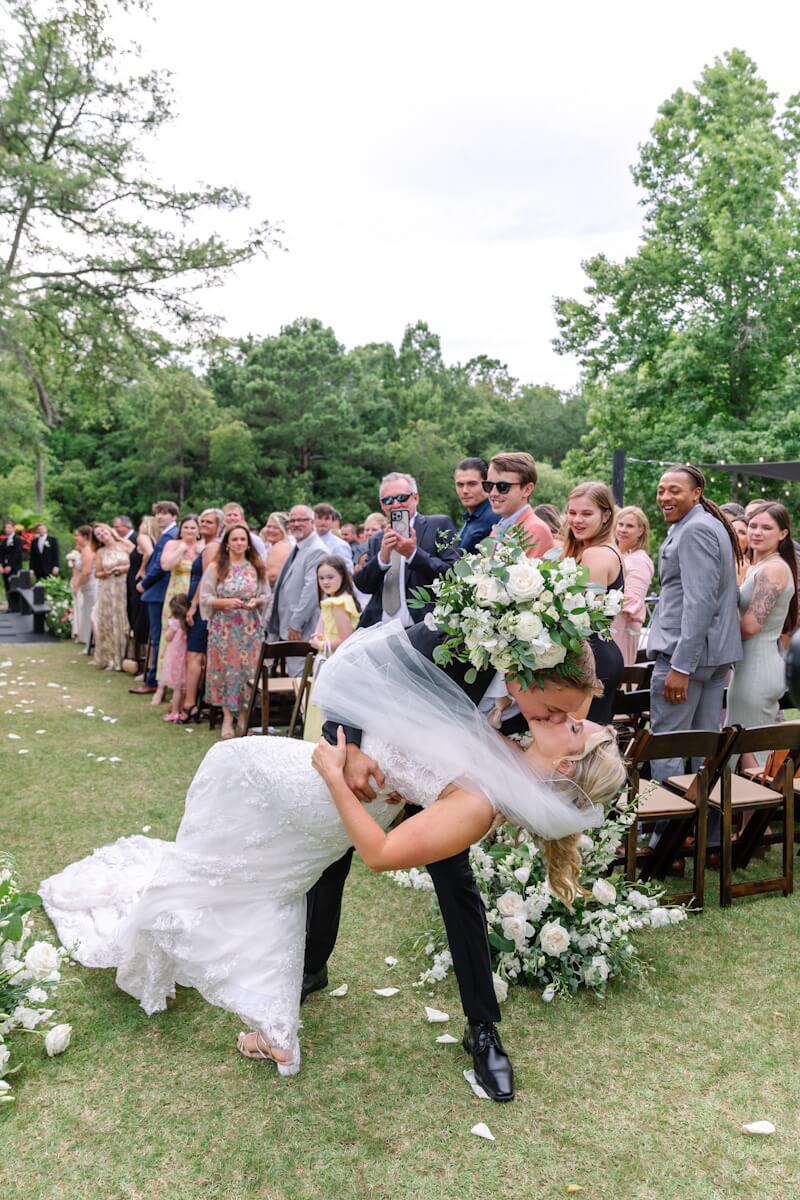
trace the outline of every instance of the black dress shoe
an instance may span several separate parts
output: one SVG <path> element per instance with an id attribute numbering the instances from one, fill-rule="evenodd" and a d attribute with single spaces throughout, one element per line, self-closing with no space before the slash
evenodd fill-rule
<path id="1" fill-rule="evenodd" d="M 492 1100 L 499 1102 L 511 1101 L 515 1097 L 513 1071 L 509 1058 L 505 1052 L 494 1023 L 467 1023 L 463 1039 L 463 1048 L 472 1056 L 476 1080 L 483 1088 Z"/>
<path id="2" fill-rule="evenodd" d="M 304 974 L 302 982 L 300 1004 L 304 1002 L 307 996 L 328 986 L 328 974 L 327 967 L 323 967 L 319 972 Z"/>

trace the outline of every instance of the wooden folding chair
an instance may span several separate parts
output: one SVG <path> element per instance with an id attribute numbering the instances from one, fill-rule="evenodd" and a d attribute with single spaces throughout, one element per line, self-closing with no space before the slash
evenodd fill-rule
<path id="1" fill-rule="evenodd" d="M 270 726 L 270 697 L 285 701 L 293 701 L 287 736 L 294 736 L 300 714 L 306 708 L 311 688 L 313 664 L 316 650 L 309 642 L 263 642 L 240 732 L 246 734 L 250 727 L 253 713 L 260 691 L 261 732 L 266 735 Z M 289 675 L 287 669 L 287 658 L 305 657 L 303 672 L 299 677 Z"/>
<path id="2" fill-rule="evenodd" d="M 649 720 L 651 696 L 649 688 L 630 691 L 618 689 L 613 698 L 613 716 L 612 721 L 620 748 L 624 753 L 628 745 L 645 727 Z"/>
<path id="3" fill-rule="evenodd" d="M 655 847 L 643 857 L 640 873 L 641 880 L 666 877 L 673 859 L 682 848 L 686 835 L 694 830 L 692 891 L 674 894 L 669 898 L 676 903 L 691 903 L 696 911 L 703 907 L 707 834 L 707 808 L 710 789 L 718 779 L 728 758 L 735 731 L 727 728 L 723 731 L 687 731 L 659 734 L 644 730 L 639 733 L 630 748 L 626 760 L 631 795 L 641 797 L 637 805 L 635 818 L 628 831 L 625 858 L 625 878 L 632 883 L 636 878 L 639 827 L 645 823 L 667 822 Z M 691 785 L 682 791 L 665 784 L 648 783 L 646 794 L 641 794 L 641 767 L 653 760 L 679 758 L 703 758 L 701 768 L 691 776 Z"/>
<path id="4" fill-rule="evenodd" d="M 769 751 L 787 751 L 785 757 L 767 786 L 746 775 L 735 775 L 727 765 L 720 783 L 710 794 L 709 803 L 721 811 L 722 833 L 721 840 L 720 907 L 730 906 L 734 897 L 781 891 L 785 897 L 793 892 L 794 820 L 795 775 L 800 761 L 800 724 L 788 723 L 744 729 L 738 729 L 730 750 L 730 756 Z M 782 874 L 777 877 L 733 883 L 733 870 L 746 866 L 769 825 L 782 820 Z M 755 810 L 740 838 L 734 841 L 734 815 L 745 810 Z"/>
<path id="5" fill-rule="evenodd" d="M 624 667 L 621 686 L 628 691 L 647 689 L 650 687 L 650 680 L 654 665 L 653 661 L 645 661 Z"/>

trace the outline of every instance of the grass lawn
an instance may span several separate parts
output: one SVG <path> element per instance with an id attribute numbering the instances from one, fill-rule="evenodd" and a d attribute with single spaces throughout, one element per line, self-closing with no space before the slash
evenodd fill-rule
<path id="1" fill-rule="evenodd" d="M 237 1018 L 209 1007 L 192 991 L 181 990 L 172 1011 L 147 1019 L 133 1000 L 115 989 L 112 972 L 71 969 L 57 1016 L 73 1025 L 73 1043 L 63 1056 L 47 1061 L 38 1038 L 15 1035 L 15 1104 L 0 1108 L 0 1196 L 5 1200 L 195 1200 L 346 1198 L 421 1200 L 561 1197 L 575 1184 L 582 1200 L 795 1200 L 800 1192 L 800 1009 L 797 1002 L 800 898 L 760 897 L 721 913 L 715 903 L 716 875 L 708 879 L 709 909 L 683 926 L 639 935 L 652 972 L 644 984 L 611 992 L 604 1004 L 589 996 L 545 1006 L 535 994 L 518 988 L 504 1006 L 503 1034 L 517 1073 L 518 1100 L 502 1106 L 476 1100 L 461 1076 L 470 1063 L 460 1047 L 434 1043 L 445 1028 L 461 1038 L 460 1006 L 451 979 L 430 993 L 412 987 L 421 966 L 409 958 L 409 939 L 427 925 L 428 900 L 356 867 L 348 885 L 342 931 L 331 969 L 331 985 L 350 984 L 345 999 L 317 993 L 304 1007 L 303 1070 L 295 1079 L 279 1079 L 271 1066 L 242 1060 L 234 1051 Z M 17 646 L 0 654 L 13 665 L 0 689 L 2 719 L 0 845 L 14 853 L 25 887 L 107 841 L 150 825 L 155 836 L 174 836 L 188 782 L 212 739 L 204 725 L 187 732 L 164 723 L 143 698 L 128 696 L 128 677 L 97 672 L 68 644 Z M 739 1126 L 755 1119 L 770 1119 L 779 1130 L 774 1138 L 745 1138 Z M 425 1002 L 451 1013 L 449 1026 L 427 1024 Z M 479 1120 L 487 1123 L 498 1140 L 486 1143 L 468 1132 Z M 89 703 L 119 720 L 114 724 L 76 712 Z M 402 990 L 385 1000 L 371 990 L 392 983 Z M 118 764 L 96 761 L 90 754 L 121 757 Z M 391 953 L 401 960 L 392 971 L 382 961 Z"/>

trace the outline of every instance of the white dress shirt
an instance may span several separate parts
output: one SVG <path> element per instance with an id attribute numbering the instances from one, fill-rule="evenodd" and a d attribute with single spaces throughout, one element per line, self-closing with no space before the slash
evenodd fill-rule
<path id="1" fill-rule="evenodd" d="M 400 607 L 396 613 L 390 615 L 383 611 L 382 616 L 382 624 L 399 618 L 404 628 L 410 628 L 414 623 L 406 599 L 405 576 L 407 564 L 413 560 L 416 550 L 406 559 L 401 554 L 399 583 L 400 597 Z M 391 565 L 391 557 L 389 563 L 385 563 L 378 554 L 378 564 L 385 573 Z M 409 524 L 411 529 L 415 529 L 416 513 L 410 520 Z"/>

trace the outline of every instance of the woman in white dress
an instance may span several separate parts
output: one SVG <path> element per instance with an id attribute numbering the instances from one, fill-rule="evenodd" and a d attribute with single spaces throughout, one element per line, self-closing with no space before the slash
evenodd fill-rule
<path id="1" fill-rule="evenodd" d="M 306 891 L 353 844 L 373 869 L 387 870 L 436 861 L 470 845 L 486 833 L 498 813 L 542 837 L 553 889 L 570 904 L 578 889 L 578 832 L 603 820 L 602 803 L 615 795 L 625 776 L 612 731 L 578 721 L 532 721 L 533 745 L 526 753 L 494 731 L 458 687 L 413 648 L 397 622 L 356 633 L 333 656 L 317 684 L 318 702 L 332 720 L 352 722 L 364 730 L 364 751 L 381 763 L 386 779 L 374 802 L 364 809 L 343 782 L 343 748 L 264 736 L 221 743 L 208 752 L 189 789 L 184 816 L 174 844 L 138 836 L 121 839 L 45 881 L 40 888 L 46 909 L 66 946 L 79 941 L 76 957 L 86 966 L 117 967 L 117 984 L 139 1001 L 148 1014 L 164 1009 L 177 984 L 196 987 L 209 1002 L 237 1013 L 253 1032 L 239 1035 L 238 1049 L 247 1056 L 273 1059 L 284 1076 L 299 1070 L 299 1012 L 305 938 Z M 384 832 L 398 814 L 393 792 L 424 809 L 390 833 Z"/>

